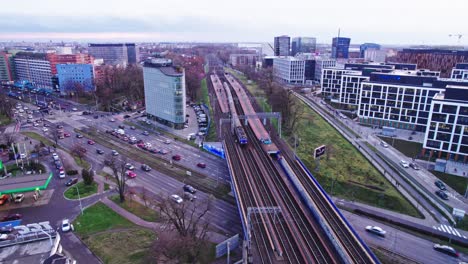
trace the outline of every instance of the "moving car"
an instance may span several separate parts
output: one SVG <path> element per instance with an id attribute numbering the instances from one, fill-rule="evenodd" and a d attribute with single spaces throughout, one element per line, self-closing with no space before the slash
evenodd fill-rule
<path id="1" fill-rule="evenodd" d="M 117 121 L 116 120 L 112 118 L 108 121 L 113 122 Z"/>
<path id="2" fill-rule="evenodd" d="M 151 167 L 147 166 L 149 165 L 143 164 L 141 165 L 141 169 L 147 172 L 151 171 Z"/>
<path id="3" fill-rule="evenodd" d="M 126 163 L 125 168 L 129 170 L 133 170 L 136 168 L 130 163 Z"/>
<path id="4" fill-rule="evenodd" d="M 59 160 L 59 157 L 57 153 L 53 153 L 52 156 L 54 161 L 55 161 Z"/>
<path id="5" fill-rule="evenodd" d="M 134 130 L 137 129 L 133 126 L 129 127 L 132 129 L 130 130 Z"/>
<path id="6" fill-rule="evenodd" d="M 96 150 L 97 154 L 101 154 L 100 155 L 104 154 L 104 151 L 100 149 L 98 149 Z"/>
<path id="7" fill-rule="evenodd" d="M 459 253 L 453 248 L 449 246 L 437 244 L 434 244 L 433 249 L 434 247 L 434 250 L 450 255 L 455 257 L 459 257 Z"/>
<path id="8" fill-rule="evenodd" d="M 62 224 L 61 228 L 63 232 L 70 232 L 68 231 L 73 230 L 73 228 L 71 224 L 70 223 L 69 219 L 64 219 L 63 221 L 62 219 Z"/>
<path id="9" fill-rule="evenodd" d="M 445 192 L 441 190 L 437 190 L 435 193 L 442 199 L 444 200 L 448 200 L 448 196 L 446 192 L 445 194 Z"/>
<path id="10" fill-rule="evenodd" d="M 187 185 L 187 184 L 183 186 L 183 188 L 184 192 L 188 192 L 192 194 L 195 194 L 197 190 L 193 187 L 191 185 Z"/>
<path id="11" fill-rule="evenodd" d="M 446 190 L 445 184 L 440 180 L 436 180 L 438 181 L 435 181 L 435 185 L 441 190 Z"/>
<path id="12" fill-rule="evenodd" d="M 111 151 L 113 156 L 117 156 L 120 154 L 115 150 L 113 150 Z"/>
<path id="13" fill-rule="evenodd" d="M 194 195 L 188 192 L 184 192 L 184 199 L 188 200 L 193 202 L 197 197 Z"/>
<path id="14" fill-rule="evenodd" d="M 142 135 L 148 136 L 149 134 L 149 132 L 147 131 L 143 131 Z"/>
<path id="15" fill-rule="evenodd" d="M 174 195 L 176 194 L 170 196 L 171 200 L 172 200 L 176 203 L 179 204 L 183 202 L 183 199 L 178 195 Z"/>
<path id="16" fill-rule="evenodd" d="M 204 163 L 199 163 L 198 162 L 197 167 L 203 168 L 206 168 L 206 164 Z"/>
<path id="17" fill-rule="evenodd" d="M 366 226 L 365 230 L 371 233 L 373 233 L 380 236 L 385 237 L 386 231 L 385 231 L 381 228 L 377 226 Z"/>
<path id="18" fill-rule="evenodd" d="M 126 176 L 128 176 L 130 178 L 135 178 L 137 176 L 136 173 L 130 170 L 129 170 L 127 171 L 126 172 Z"/>
<path id="19" fill-rule="evenodd" d="M 401 160 L 400 163 L 401 166 L 405 168 L 409 168 L 409 163 L 407 161 Z"/>
<path id="20" fill-rule="evenodd" d="M 83 138 L 83 135 L 79 134 L 76 134 L 76 138 Z"/>
<path id="21" fill-rule="evenodd" d="M 408 165 L 415 170 L 420 170 L 420 167 L 415 163 L 413 162 Z"/>
<path id="22" fill-rule="evenodd" d="M 389 146 L 386 142 L 382 141 L 381 140 L 380 144 L 382 147 L 386 148 L 390 147 Z"/>
<path id="23" fill-rule="evenodd" d="M 96 143 L 92 140 L 88 140 L 87 144 L 88 143 L 89 145 L 93 145 Z"/>
<path id="24" fill-rule="evenodd" d="M 176 155 L 172 156 L 172 159 L 178 161 L 182 160 L 181 159 L 181 156 L 179 155 Z"/>
<path id="25" fill-rule="evenodd" d="M 71 186 L 77 183 L 78 182 L 78 178 L 74 178 L 70 179 L 70 180 L 66 182 L 66 186 Z"/>

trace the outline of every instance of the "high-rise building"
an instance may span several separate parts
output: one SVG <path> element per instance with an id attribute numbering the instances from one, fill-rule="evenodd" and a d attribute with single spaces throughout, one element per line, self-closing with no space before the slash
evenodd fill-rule
<path id="1" fill-rule="evenodd" d="M 305 60 L 293 57 L 288 56 L 286 57 L 278 57 L 273 59 L 273 71 L 276 78 L 282 82 L 290 84 L 304 84 L 305 72 Z"/>
<path id="2" fill-rule="evenodd" d="M 360 45 L 360 56 L 361 58 L 365 58 L 365 51 L 369 49 L 378 50 L 382 49 L 380 48 L 382 47 L 378 44 L 372 43 L 365 43 Z"/>
<path id="3" fill-rule="evenodd" d="M 338 59 L 342 58 L 347 59 L 349 56 L 348 51 L 349 53 L 349 48 L 351 39 L 350 38 L 340 37 L 334 37 L 332 41 L 332 58 Z"/>
<path id="4" fill-rule="evenodd" d="M 294 56 L 298 53 L 315 53 L 316 49 L 316 38 L 308 37 L 296 37 L 292 39 L 291 48 L 291 55 Z"/>
<path id="5" fill-rule="evenodd" d="M 184 128 L 186 113 L 185 109 L 186 103 L 185 78 L 184 68 L 172 66 L 172 61 L 167 59 L 156 59 L 152 58 L 144 62 L 143 67 L 145 98 L 147 117 L 154 120 L 176 129 L 182 129 Z"/>
<path id="6" fill-rule="evenodd" d="M 387 60 L 394 62 L 412 63 L 417 64 L 419 68 L 428 69 L 435 71 L 440 71 L 442 77 L 449 77 L 451 74 L 451 70 L 455 67 L 457 63 L 464 63 L 468 62 L 468 50 L 453 50 L 431 49 L 404 49 L 398 52 L 396 56 L 387 58 Z"/>
<path id="7" fill-rule="evenodd" d="M 452 69 L 451 78 L 454 79 L 459 79 L 468 80 L 468 63 L 458 63 L 454 69 Z"/>
<path id="8" fill-rule="evenodd" d="M 51 66 L 49 61 L 47 58 L 47 54 L 43 53 L 19 52 L 15 55 L 14 59 L 16 75 L 16 80 L 21 81 L 29 81 L 34 85 L 39 88 L 46 88 L 51 89 L 53 88 Z"/>
<path id="9" fill-rule="evenodd" d="M 78 92 L 79 90 L 87 92 L 95 90 L 94 80 L 93 65 L 91 64 L 56 64 L 60 93 L 65 94 L 71 92 Z"/>
<path id="10" fill-rule="evenodd" d="M 135 44 L 131 43 L 101 44 L 97 44 L 89 43 L 88 46 L 88 53 L 97 59 L 100 58 L 104 59 L 104 63 L 108 65 L 116 65 L 127 66 L 128 64 L 132 64 L 137 62 L 137 48 Z"/>
<path id="11" fill-rule="evenodd" d="M 0 52 L 0 81 L 13 81 L 14 79 L 13 71 L 12 70 L 11 59 L 12 55 L 8 53 L 2 52 Z"/>
<path id="12" fill-rule="evenodd" d="M 279 36 L 274 38 L 274 55 L 277 56 L 289 56 L 290 50 L 290 37 L 286 35 L 282 35 L 284 36 Z"/>

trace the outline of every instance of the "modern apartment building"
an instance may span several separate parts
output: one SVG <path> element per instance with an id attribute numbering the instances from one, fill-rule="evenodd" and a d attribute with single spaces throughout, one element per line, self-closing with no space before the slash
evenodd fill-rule
<path id="1" fill-rule="evenodd" d="M 450 77 L 451 71 L 457 63 L 464 63 L 468 62 L 468 50 L 453 50 L 431 49 L 404 49 L 401 51 L 399 51 L 397 55 L 387 59 L 390 61 L 396 62 L 411 63 L 417 64 L 419 68 L 428 69 L 441 72 L 441 77 Z"/>
<path id="2" fill-rule="evenodd" d="M 349 48 L 351 39 L 350 38 L 340 37 L 334 37 L 332 41 L 332 58 L 339 59 L 347 59 L 349 56 Z"/>
<path id="3" fill-rule="evenodd" d="M 337 66 L 336 61 L 335 59 L 326 58 L 317 56 L 315 59 L 315 71 L 314 78 L 315 82 L 320 83 L 321 83 L 322 79 L 322 70 L 325 69 L 329 68 L 333 68 Z"/>
<path id="4" fill-rule="evenodd" d="M 0 82 L 7 81 L 13 81 L 14 79 L 14 77 L 11 63 L 11 59 L 12 55 L 8 53 L 2 52 L 0 52 Z"/>
<path id="5" fill-rule="evenodd" d="M 291 48 L 291 55 L 294 56 L 298 53 L 315 53 L 316 49 L 316 38 L 310 37 L 296 37 L 292 39 Z"/>
<path id="6" fill-rule="evenodd" d="M 16 75 L 16 80 L 21 81 L 28 81 L 33 83 L 36 87 L 41 88 L 53 89 L 52 79 L 53 75 L 52 75 L 50 62 L 47 58 L 47 54 L 43 53 L 19 52 L 15 55 L 14 59 Z"/>
<path id="7" fill-rule="evenodd" d="M 290 37 L 285 35 L 281 36 L 279 36 L 274 38 L 274 55 L 277 56 L 289 56 L 290 50 Z"/>
<path id="8" fill-rule="evenodd" d="M 436 94 L 431 103 L 428 125 L 425 135 L 424 146 L 425 151 L 430 150 L 429 156 L 436 156 L 439 158 L 444 158 L 457 161 L 468 162 L 468 87 L 464 86 L 450 85 L 444 91 Z"/>
<path id="9" fill-rule="evenodd" d="M 88 53 L 97 59 L 104 59 L 104 63 L 108 65 L 118 65 L 126 67 L 129 64 L 133 64 L 137 62 L 138 55 L 137 54 L 137 47 L 132 43 L 126 43 L 104 44 L 97 44 L 90 43 L 88 46 Z"/>
<path id="10" fill-rule="evenodd" d="M 459 79 L 468 80 L 468 63 L 458 63 L 454 69 L 452 69 L 451 76 L 452 79 Z"/>
<path id="11" fill-rule="evenodd" d="M 260 56 L 256 54 L 230 54 L 230 61 L 231 65 L 235 67 L 238 66 L 255 66 L 257 61 L 261 60 L 260 59 Z"/>
<path id="12" fill-rule="evenodd" d="M 56 66 L 60 92 L 64 94 L 71 92 L 77 92 L 80 90 L 87 92 L 95 90 L 94 80 L 93 65 L 91 64 L 59 64 Z"/>
<path id="13" fill-rule="evenodd" d="M 280 81 L 284 83 L 291 84 L 304 84 L 305 78 L 305 60 L 289 56 L 284 57 L 280 57 L 274 58 L 273 63 L 273 69 L 275 77 Z"/>
<path id="14" fill-rule="evenodd" d="M 148 59 L 143 65 L 144 86 L 145 94 L 145 100 L 147 116 L 149 119 L 153 119 L 168 126 L 178 129 L 184 129 L 186 113 L 185 109 L 186 103 L 185 74 L 183 68 L 173 66 L 171 60 L 165 59 Z"/>

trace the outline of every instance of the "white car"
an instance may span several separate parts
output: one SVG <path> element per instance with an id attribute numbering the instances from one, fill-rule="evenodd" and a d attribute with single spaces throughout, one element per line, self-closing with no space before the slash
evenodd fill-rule
<path id="1" fill-rule="evenodd" d="M 172 142 L 168 139 L 163 142 L 166 144 L 170 144 Z"/>
<path id="2" fill-rule="evenodd" d="M 37 123 L 33 123 L 33 127 L 36 127 L 40 125 Z"/>
<path id="3" fill-rule="evenodd" d="M 134 170 L 135 168 L 132 164 L 128 163 L 125 165 L 126 170 L 127 169 L 130 170 Z"/>
<path id="4" fill-rule="evenodd" d="M 62 227 L 61 227 L 63 232 L 69 232 L 67 231 L 73 230 L 73 226 L 70 223 L 69 219 L 64 219 L 62 222 Z"/>
<path id="5" fill-rule="evenodd" d="M 386 142 L 382 141 L 381 140 L 380 145 L 384 147 L 384 148 L 388 148 L 389 146 Z"/>
<path id="6" fill-rule="evenodd" d="M 48 130 L 49 129 L 45 127 L 41 130 L 44 132 L 47 132 Z"/>
<path id="7" fill-rule="evenodd" d="M 72 111 L 78 111 L 78 109 L 76 108 L 72 108 Z"/>
<path id="8" fill-rule="evenodd" d="M 29 108 L 26 106 L 23 107 L 24 110 L 28 110 Z"/>
<path id="9" fill-rule="evenodd" d="M 171 200 L 172 200 L 176 203 L 179 204 L 183 202 L 183 199 L 178 195 L 174 195 L 176 194 L 170 196 Z"/>
<path id="10" fill-rule="evenodd" d="M 24 110 L 23 109 L 19 109 L 19 113 L 24 113 Z"/>
<path id="11" fill-rule="evenodd" d="M 112 118 L 108 121 L 113 122 L 117 121 L 116 120 Z"/>
<path id="12" fill-rule="evenodd" d="M 115 150 L 113 150 L 111 151 L 113 156 L 117 156 L 120 154 Z"/>
<path id="13" fill-rule="evenodd" d="M 54 160 L 58 160 L 59 158 L 58 154 L 57 153 L 53 153 L 52 156 Z"/>
<path id="14" fill-rule="evenodd" d="M 376 234 L 380 236 L 385 237 L 386 231 L 385 231 L 381 228 L 377 226 L 366 226 L 366 231 Z"/>
<path id="15" fill-rule="evenodd" d="M 65 171 L 61 170 L 59 173 L 59 178 L 65 178 L 66 176 Z"/>
<path id="16" fill-rule="evenodd" d="M 401 160 L 400 163 L 401 166 L 405 168 L 409 168 L 409 163 L 407 161 Z"/>

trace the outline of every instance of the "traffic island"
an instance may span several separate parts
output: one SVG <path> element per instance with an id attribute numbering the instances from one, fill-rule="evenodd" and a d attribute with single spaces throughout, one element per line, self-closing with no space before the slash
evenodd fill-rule
<path id="1" fill-rule="evenodd" d="M 94 181 L 91 185 L 87 185 L 82 181 L 74 185 L 69 187 L 64 193 L 64 197 L 68 199 L 74 200 L 75 199 L 81 199 L 97 194 L 98 186 L 99 185 L 95 182 Z"/>

